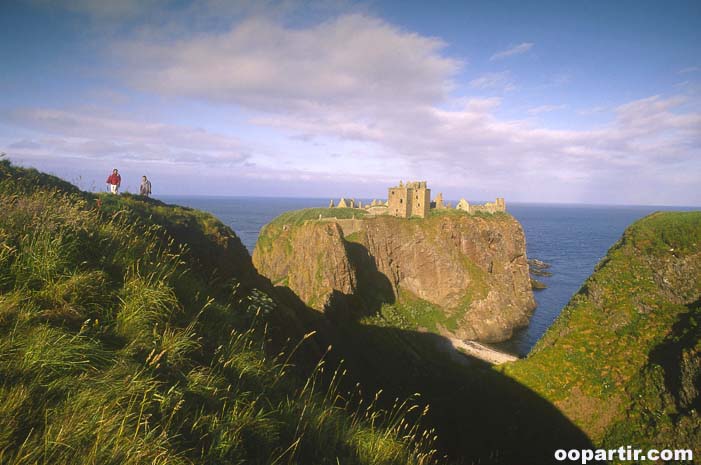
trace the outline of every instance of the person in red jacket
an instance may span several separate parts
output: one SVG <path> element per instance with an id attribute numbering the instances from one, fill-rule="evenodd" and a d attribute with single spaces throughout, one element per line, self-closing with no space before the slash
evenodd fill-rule
<path id="1" fill-rule="evenodd" d="M 118 194 L 118 191 L 121 184 L 121 177 L 118 173 L 118 169 L 114 169 L 111 175 L 107 179 L 106 183 L 109 185 L 110 191 L 113 194 Z"/>

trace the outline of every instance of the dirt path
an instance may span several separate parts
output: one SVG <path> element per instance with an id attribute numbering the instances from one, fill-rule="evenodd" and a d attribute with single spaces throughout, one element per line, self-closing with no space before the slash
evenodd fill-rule
<path id="1" fill-rule="evenodd" d="M 516 356 L 499 351 L 474 341 L 465 341 L 455 338 L 449 338 L 452 345 L 455 350 L 462 352 L 491 364 L 497 365 L 518 360 Z"/>

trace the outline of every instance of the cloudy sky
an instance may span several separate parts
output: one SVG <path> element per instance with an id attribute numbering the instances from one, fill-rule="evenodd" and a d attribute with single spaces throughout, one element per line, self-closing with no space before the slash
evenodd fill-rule
<path id="1" fill-rule="evenodd" d="M 387 186 L 403 179 L 424 179 L 447 198 L 490 199 L 499 195 L 512 201 L 677 205 L 701 205 L 701 1 L 491 2 L 388 2 L 221 0 L 1 0 L 0 9 L 0 151 L 16 163 L 55 173 L 88 189 L 102 189 L 112 167 L 121 169 L 126 187 L 135 190 L 141 174 L 150 175 L 156 193 L 319 197 L 383 197 Z"/>

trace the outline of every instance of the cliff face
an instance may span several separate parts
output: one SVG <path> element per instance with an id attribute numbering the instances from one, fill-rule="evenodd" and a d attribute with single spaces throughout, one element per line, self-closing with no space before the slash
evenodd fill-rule
<path id="1" fill-rule="evenodd" d="M 694 448 L 697 455 L 701 452 L 701 419 L 698 414 L 701 409 L 701 212 L 656 213 L 637 222 L 627 229 L 623 237 L 610 251 L 527 358 L 505 368 L 505 372 L 555 404 L 596 442 L 608 446 L 631 444 L 642 447 Z"/>
<path id="2" fill-rule="evenodd" d="M 287 285 L 309 305 L 322 311 L 336 295 L 355 296 L 357 304 L 371 310 L 382 303 L 423 303 L 436 316 L 430 328 L 466 339 L 497 341 L 511 337 L 513 328 L 525 325 L 535 304 L 530 286 L 523 231 L 519 223 L 509 215 L 470 216 L 466 214 L 451 213 L 423 219 L 406 219 L 387 217 L 331 221 L 310 220 L 300 225 L 274 221 L 263 230 L 253 256 L 254 264 L 260 273 L 277 283 Z"/>
<path id="3" fill-rule="evenodd" d="M 265 246 L 259 241 L 253 256 L 256 269 L 265 271 L 264 275 L 268 277 L 276 284 L 286 285 L 308 305 L 321 310 L 331 305 L 331 300 L 335 293 L 350 295 L 356 291 L 356 274 L 345 247 L 342 230 L 337 223 L 312 222 L 294 227 L 287 225 L 272 228 L 269 226 L 264 233 L 275 234 L 275 239 Z"/>

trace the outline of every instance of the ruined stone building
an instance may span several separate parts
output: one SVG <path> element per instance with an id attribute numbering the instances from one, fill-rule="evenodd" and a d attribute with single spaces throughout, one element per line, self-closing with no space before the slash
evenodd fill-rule
<path id="1" fill-rule="evenodd" d="M 434 201 L 431 202 L 431 208 L 439 209 L 443 209 L 447 208 L 446 204 L 444 202 L 442 193 L 439 192 Z"/>
<path id="2" fill-rule="evenodd" d="M 456 207 L 456 209 L 462 210 L 472 214 L 479 212 L 488 213 L 492 214 L 499 212 L 506 212 L 505 202 L 504 198 L 496 198 L 496 202 L 488 202 L 484 204 L 478 205 L 472 205 L 467 201 L 463 197 L 459 202 Z"/>
<path id="3" fill-rule="evenodd" d="M 388 188 L 388 200 L 384 202 L 375 199 L 365 205 L 360 201 L 350 198 L 340 198 L 335 208 L 347 208 L 362 209 L 370 216 L 390 215 L 405 218 L 416 216 L 423 218 L 428 217 L 431 209 L 441 210 L 452 209 L 450 203 L 445 203 L 441 192 L 437 196 L 435 201 L 431 202 L 431 191 L 427 186 L 427 181 L 414 181 L 404 184 L 401 180 L 400 185 Z M 472 205 L 464 198 L 459 201 L 455 208 L 471 214 L 480 213 L 497 213 L 506 211 L 505 199 L 498 197 L 495 202 L 488 202 L 484 204 Z M 329 208 L 334 208 L 334 202 L 332 199 L 329 203 Z"/>
<path id="4" fill-rule="evenodd" d="M 470 211 L 470 205 L 468 201 L 463 198 L 462 197 L 456 206 L 456 209 L 465 211 L 469 213 Z"/>
<path id="5" fill-rule="evenodd" d="M 418 216 L 424 218 L 428 216 L 430 208 L 430 189 L 428 189 L 426 181 L 407 182 L 405 186 L 400 180 L 399 185 L 388 189 L 388 214 L 394 216 L 408 218 L 414 216 Z"/>

